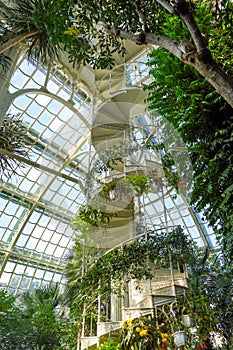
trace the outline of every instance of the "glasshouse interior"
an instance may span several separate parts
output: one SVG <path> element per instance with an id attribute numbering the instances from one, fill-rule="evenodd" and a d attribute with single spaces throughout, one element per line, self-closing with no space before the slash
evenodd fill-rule
<path id="1" fill-rule="evenodd" d="M 233 349 L 233 230 L 233 182 L 233 79 L 233 5 L 231 0 L 171 0 L 142 1 L 24 0 L 0 0 L 0 279 L 0 349 L 48 350 L 53 349 L 80 350 L 91 349 L 114 350 Z"/>

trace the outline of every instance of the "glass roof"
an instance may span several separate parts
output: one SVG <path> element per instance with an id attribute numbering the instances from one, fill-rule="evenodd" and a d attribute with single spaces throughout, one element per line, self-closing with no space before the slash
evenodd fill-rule
<path id="1" fill-rule="evenodd" d="M 142 103 L 132 99 L 136 90 L 129 90 L 134 86 L 141 87 L 149 78 L 146 63 L 146 55 L 134 62 L 127 62 L 106 73 L 97 83 L 93 95 L 81 80 L 73 79 L 59 65 L 45 68 L 21 56 L 15 66 L 15 71 L 9 82 L 9 89 L 11 102 L 8 111 L 13 114 L 19 114 L 29 127 L 28 137 L 32 142 L 29 159 L 24 160 L 25 167 L 19 170 L 19 176 L 13 176 L 9 179 L 3 178 L 0 184 L 0 258 L 1 263 L 0 284 L 9 287 L 11 291 L 19 291 L 54 282 L 64 283 L 63 270 L 66 256 L 72 244 L 72 238 L 80 233 L 72 229 L 72 221 L 75 217 L 78 209 L 87 200 L 85 179 L 91 164 L 99 158 L 101 153 L 96 140 L 100 140 L 101 147 L 115 144 L 117 136 L 112 134 L 115 122 L 117 133 L 123 124 L 129 125 L 122 131 L 133 130 L 131 134 L 140 149 L 129 160 L 135 159 L 133 166 L 136 173 L 144 167 L 150 170 L 149 163 L 158 164 L 158 169 L 162 169 L 158 156 L 152 151 L 146 150 L 141 153 L 142 141 L 150 137 L 150 144 L 159 138 L 159 133 L 155 131 L 159 124 L 149 118 L 151 113 L 142 111 Z M 189 206 L 188 193 L 181 192 L 176 196 L 173 189 L 163 183 L 162 187 L 139 198 L 140 215 L 139 220 L 149 228 L 173 227 L 180 224 L 189 235 L 201 245 L 216 245 L 213 233 L 199 215 Z M 107 240 L 110 248 L 129 238 L 132 233 L 132 228 L 123 225 L 108 229 L 96 239 L 96 244 Z M 83 75 L 88 79 L 93 76 L 93 72 L 83 67 Z M 124 120 L 125 109 L 130 116 Z M 111 128 L 105 127 L 111 123 Z M 117 176 L 122 176 L 118 170 Z M 137 110 L 131 107 L 138 106 Z M 104 91 L 102 95 L 97 92 Z M 104 128 L 99 127 L 103 124 Z"/>

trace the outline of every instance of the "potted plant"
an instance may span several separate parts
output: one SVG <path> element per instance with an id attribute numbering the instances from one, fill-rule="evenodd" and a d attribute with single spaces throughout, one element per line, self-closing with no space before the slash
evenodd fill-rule
<path id="1" fill-rule="evenodd" d="M 210 337 L 210 333 L 216 331 L 217 320 L 209 302 L 205 295 L 201 295 L 195 294 L 190 290 L 186 295 L 177 296 L 177 301 L 176 305 L 173 305 L 173 311 L 174 317 L 169 319 L 169 320 L 174 331 L 173 335 L 174 337 L 174 342 L 178 347 L 184 345 L 188 342 L 194 341 L 193 333 L 197 342 L 201 344 Z"/>
<path id="2" fill-rule="evenodd" d="M 188 337 L 186 332 L 184 331 L 178 331 L 174 333 L 173 332 L 174 342 L 177 347 L 181 347 L 186 345 L 188 342 Z"/>

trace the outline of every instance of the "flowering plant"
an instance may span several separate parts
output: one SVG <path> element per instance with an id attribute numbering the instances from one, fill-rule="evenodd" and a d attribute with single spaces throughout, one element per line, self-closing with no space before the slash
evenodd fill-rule
<path id="1" fill-rule="evenodd" d="M 157 323 L 155 319 L 149 316 L 141 316 L 141 317 L 133 319 L 130 318 L 122 322 L 121 335 L 121 343 L 122 349 L 129 350 L 133 349 L 138 350 L 166 349 L 169 344 L 168 336 L 166 333 L 162 333 L 160 328 Z"/>

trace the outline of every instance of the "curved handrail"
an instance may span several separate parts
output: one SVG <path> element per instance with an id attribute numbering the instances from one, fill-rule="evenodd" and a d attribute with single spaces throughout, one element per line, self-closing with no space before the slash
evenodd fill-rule
<path id="1" fill-rule="evenodd" d="M 102 95 L 101 90 L 101 86 L 105 85 L 104 86 L 104 92 L 109 91 L 109 98 L 113 94 L 121 91 L 127 88 L 138 86 L 142 86 L 142 82 L 149 78 L 149 68 L 146 63 L 147 62 L 141 61 L 132 61 L 134 62 L 123 63 L 113 68 L 106 73 L 98 83 L 97 90 L 98 96 Z M 119 78 L 122 84 L 122 86 L 117 85 L 115 89 L 114 87 L 113 80 Z M 108 82 L 108 86 L 106 89 L 106 82 Z M 122 71 L 119 70 L 122 68 Z"/>

